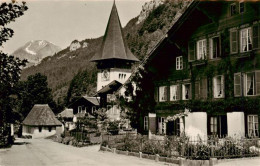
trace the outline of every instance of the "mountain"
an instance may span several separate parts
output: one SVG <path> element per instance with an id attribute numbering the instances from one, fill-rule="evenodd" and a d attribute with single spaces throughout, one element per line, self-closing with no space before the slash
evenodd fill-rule
<path id="1" fill-rule="evenodd" d="M 17 49 L 12 55 L 21 59 L 27 59 L 29 63 L 27 66 L 28 67 L 30 66 L 39 64 L 43 58 L 44 59 L 46 57 L 51 56 L 60 51 L 61 51 L 61 48 L 55 45 L 54 44 L 44 40 L 34 40 L 27 42 L 25 45 Z"/>
<path id="2" fill-rule="evenodd" d="M 21 75 L 21 79 L 24 80 L 29 76 L 39 72 L 47 76 L 48 80 L 48 84 L 52 91 L 55 100 L 62 104 L 66 98 L 66 103 L 70 103 L 72 99 L 77 96 L 86 95 L 92 96 L 96 91 L 96 76 L 97 70 L 95 64 L 89 61 L 98 49 L 100 49 L 100 45 L 102 42 L 102 37 L 93 39 L 86 39 L 82 41 L 74 40 L 70 46 L 51 57 L 47 57 L 42 60 L 40 64 L 24 69 Z M 176 20 L 182 13 L 188 5 L 190 1 L 183 0 L 165 0 L 155 4 L 153 0 L 144 6 L 141 12 L 141 16 L 131 19 L 123 29 L 125 39 L 132 53 L 141 60 L 145 57 L 174 23 Z M 142 13 L 149 13 L 147 15 Z"/>

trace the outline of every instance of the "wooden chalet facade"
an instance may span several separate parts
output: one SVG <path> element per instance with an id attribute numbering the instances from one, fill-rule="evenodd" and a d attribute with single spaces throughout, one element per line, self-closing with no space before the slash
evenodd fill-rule
<path id="1" fill-rule="evenodd" d="M 185 11 L 178 19 L 152 52 L 146 60 L 143 66 L 147 71 L 152 73 L 154 77 L 150 79 L 154 82 L 154 99 L 157 103 L 154 112 L 148 114 L 143 118 L 144 130 L 148 130 L 150 135 L 179 135 L 183 132 L 190 136 L 208 136 L 212 135 L 225 136 L 240 136 L 259 137 L 259 121 L 260 113 L 259 109 L 260 81 L 260 2 L 238 1 L 192 1 Z"/>
<path id="2" fill-rule="evenodd" d="M 95 111 L 99 109 L 100 105 L 100 98 L 98 97 L 93 97 L 83 96 L 77 100 L 68 107 L 73 109 L 73 113 L 77 118 L 84 117 L 85 117 L 85 115 L 89 114 L 93 116 Z"/>

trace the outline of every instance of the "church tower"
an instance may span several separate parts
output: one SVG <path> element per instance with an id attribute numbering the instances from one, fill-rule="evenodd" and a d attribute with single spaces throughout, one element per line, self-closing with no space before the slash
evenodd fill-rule
<path id="1" fill-rule="evenodd" d="M 97 52 L 92 58 L 91 61 L 96 63 L 98 69 L 97 82 L 97 91 L 98 91 L 110 83 L 115 80 L 123 84 L 130 77 L 131 73 L 131 68 L 134 63 L 139 61 L 131 52 L 128 47 L 126 42 L 124 39 L 121 25 L 116 6 L 114 1 L 106 29 L 103 39 L 101 47 Z"/>

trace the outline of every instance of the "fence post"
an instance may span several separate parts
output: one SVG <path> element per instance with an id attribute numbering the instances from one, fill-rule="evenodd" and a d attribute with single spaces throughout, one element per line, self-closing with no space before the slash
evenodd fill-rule
<path id="1" fill-rule="evenodd" d="M 214 157 L 214 147 L 212 146 L 210 147 L 211 151 L 211 157 Z"/>
<path id="2" fill-rule="evenodd" d="M 209 162 L 209 166 L 213 166 L 217 163 L 217 159 L 215 158 L 210 158 Z"/>
<path id="3" fill-rule="evenodd" d="M 139 152 L 139 158 L 142 158 L 142 152 Z"/>
<path id="4" fill-rule="evenodd" d="M 181 155 L 183 158 L 184 154 L 184 147 L 185 149 L 184 145 L 186 144 L 180 144 L 182 145 L 181 148 Z"/>
<path id="5" fill-rule="evenodd" d="M 155 157 L 155 161 L 158 162 L 159 160 L 159 156 L 160 158 L 159 154 L 156 154 Z"/>
<path id="6" fill-rule="evenodd" d="M 115 153 L 116 153 L 116 148 L 112 148 L 112 152 Z"/>
<path id="7" fill-rule="evenodd" d="M 179 166 L 184 166 L 184 161 L 185 159 L 184 158 L 180 158 L 179 161 Z"/>

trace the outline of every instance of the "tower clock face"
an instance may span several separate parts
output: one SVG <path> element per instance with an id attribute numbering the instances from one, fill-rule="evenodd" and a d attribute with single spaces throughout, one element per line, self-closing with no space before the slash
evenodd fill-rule
<path id="1" fill-rule="evenodd" d="M 107 70 L 103 70 L 101 74 L 102 80 L 104 81 L 108 81 L 109 79 L 109 71 Z"/>

